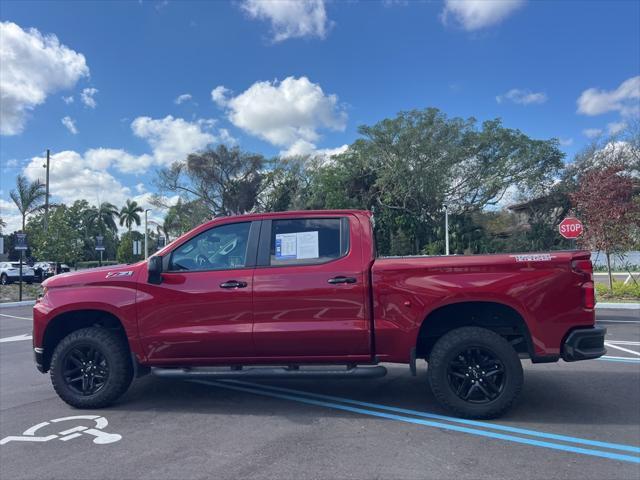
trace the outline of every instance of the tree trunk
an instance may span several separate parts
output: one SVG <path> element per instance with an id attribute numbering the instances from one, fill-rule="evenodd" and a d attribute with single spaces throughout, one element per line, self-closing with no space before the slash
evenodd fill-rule
<path id="1" fill-rule="evenodd" d="M 610 253 L 611 252 L 607 251 L 605 252 L 607 263 L 608 276 L 609 284 L 609 290 L 613 292 L 613 282 L 611 268 L 610 257 Z"/>

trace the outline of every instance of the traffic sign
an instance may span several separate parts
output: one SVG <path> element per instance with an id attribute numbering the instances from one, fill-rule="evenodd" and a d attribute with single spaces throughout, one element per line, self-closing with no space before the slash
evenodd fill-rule
<path id="1" fill-rule="evenodd" d="M 96 243 L 95 250 L 98 251 L 103 251 L 105 250 L 104 241 L 104 237 L 102 236 L 96 236 Z"/>
<path id="2" fill-rule="evenodd" d="M 27 238 L 26 233 L 16 233 L 15 236 L 15 244 L 14 249 L 17 250 L 26 250 L 28 249 L 27 242 Z"/>
<path id="3" fill-rule="evenodd" d="M 583 227 L 582 223 L 578 219 L 571 217 L 567 217 L 560 222 L 559 227 L 559 231 L 562 236 L 567 239 L 575 239 L 579 237 L 583 232 Z"/>

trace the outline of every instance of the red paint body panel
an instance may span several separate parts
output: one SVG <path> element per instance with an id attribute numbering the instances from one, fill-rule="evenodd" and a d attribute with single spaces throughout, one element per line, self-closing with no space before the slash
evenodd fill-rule
<path id="1" fill-rule="evenodd" d="M 146 262 L 54 276 L 44 282 L 48 293 L 34 306 L 34 347 L 42 347 L 46 326 L 60 314 L 76 310 L 102 310 L 117 317 L 125 329 L 131 348 L 141 363 L 151 365 L 208 365 L 255 363 L 368 363 L 376 360 L 409 363 L 411 349 L 415 347 L 421 324 L 429 314 L 446 305 L 471 301 L 497 302 L 512 308 L 522 316 L 530 333 L 534 356 L 553 357 L 559 354 L 564 337 L 573 328 L 594 326 L 594 311 L 583 307 L 585 275 L 572 270 L 572 260 L 589 259 L 589 252 L 557 252 L 538 256 L 496 255 L 391 258 L 374 260 L 373 236 L 369 212 L 337 210 L 271 213 L 220 218 L 200 226 L 170 244 L 156 255 L 164 256 L 202 231 L 227 223 L 286 218 L 306 218 L 349 217 L 349 253 L 340 259 L 317 265 L 260 267 L 218 271 L 164 272 L 160 285 L 148 284 Z M 356 284 L 329 285 L 326 280 L 338 276 L 355 277 Z M 248 287 L 241 289 L 222 289 L 219 284 L 230 280 L 245 281 Z M 109 272 L 132 272 L 124 276 L 107 277 Z"/>
<path id="2" fill-rule="evenodd" d="M 571 259 L 584 256 L 584 252 L 554 252 L 549 261 L 516 261 L 515 255 L 456 256 L 376 260 L 372 269 L 377 351 L 381 359 L 397 362 L 407 362 L 410 349 L 415 346 L 420 325 L 430 313 L 445 305 L 468 301 L 484 301 L 501 303 L 514 309 L 522 316 L 528 328 L 536 356 L 559 355 L 562 340 L 570 329 L 581 326 L 593 326 L 595 322 L 595 311 L 582 308 L 582 283 L 585 278 L 571 270 Z M 410 308 L 404 305 L 409 300 Z"/>
<path id="3" fill-rule="evenodd" d="M 287 266 L 256 268 L 254 275 L 254 318 L 253 337 L 257 354 L 261 356 L 331 356 L 370 355 L 371 323 L 365 307 L 368 297 L 365 281 L 367 274 L 361 248 L 361 242 L 351 242 L 351 248 L 346 256 L 321 265 Z M 350 215 L 350 238 L 357 239 L 363 237 L 363 228 L 356 216 Z M 354 277 L 357 283 L 332 285 L 327 280 L 339 276 Z"/>
<path id="4" fill-rule="evenodd" d="M 182 273 L 162 273 L 163 282 L 158 285 L 141 282 L 137 294 L 137 309 L 140 340 L 150 363 L 162 363 L 195 358 L 220 357 L 249 357 L 255 355 L 252 340 L 252 269 L 222 271 L 197 271 Z M 219 284 L 231 280 L 248 282 L 248 287 L 239 289 L 222 289 Z"/>

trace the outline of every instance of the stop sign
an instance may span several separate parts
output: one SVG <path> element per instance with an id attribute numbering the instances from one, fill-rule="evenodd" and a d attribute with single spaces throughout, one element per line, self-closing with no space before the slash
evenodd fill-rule
<path id="1" fill-rule="evenodd" d="M 562 236 L 567 239 L 574 239 L 580 236 L 583 232 L 583 225 L 577 218 L 567 217 L 560 222 L 559 227 L 559 231 Z"/>

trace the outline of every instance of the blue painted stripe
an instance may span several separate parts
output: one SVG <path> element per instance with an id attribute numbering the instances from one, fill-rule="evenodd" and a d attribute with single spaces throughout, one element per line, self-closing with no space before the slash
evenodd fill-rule
<path id="1" fill-rule="evenodd" d="M 597 360 L 613 362 L 630 363 L 636 364 L 640 364 L 640 360 L 633 359 L 631 358 L 627 359 L 615 358 L 611 358 L 604 356 L 603 357 L 599 357 Z"/>
<path id="2" fill-rule="evenodd" d="M 528 445 L 610 459 L 640 464 L 640 457 L 572 446 L 531 439 L 471 428 L 392 414 L 334 403 L 317 400 L 305 397 L 283 394 L 216 381 L 193 380 L 194 382 L 239 391 L 282 399 L 313 405 L 394 420 L 402 422 L 421 425 L 497 439 Z"/>
<path id="3" fill-rule="evenodd" d="M 361 406 L 423 417 L 496 430 L 561 441 L 603 448 L 625 451 L 635 453 L 640 453 L 640 447 L 629 445 L 598 441 L 563 435 L 521 428 L 474 420 L 464 419 L 397 407 L 354 400 L 346 398 L 326 395 L 291 389 L 259 384 L 237 380 L 223 380 L 230 383 L 240 384 L 254 388 L 263 388 L 298 395 L 303 395 L 311 397 Z"/>

